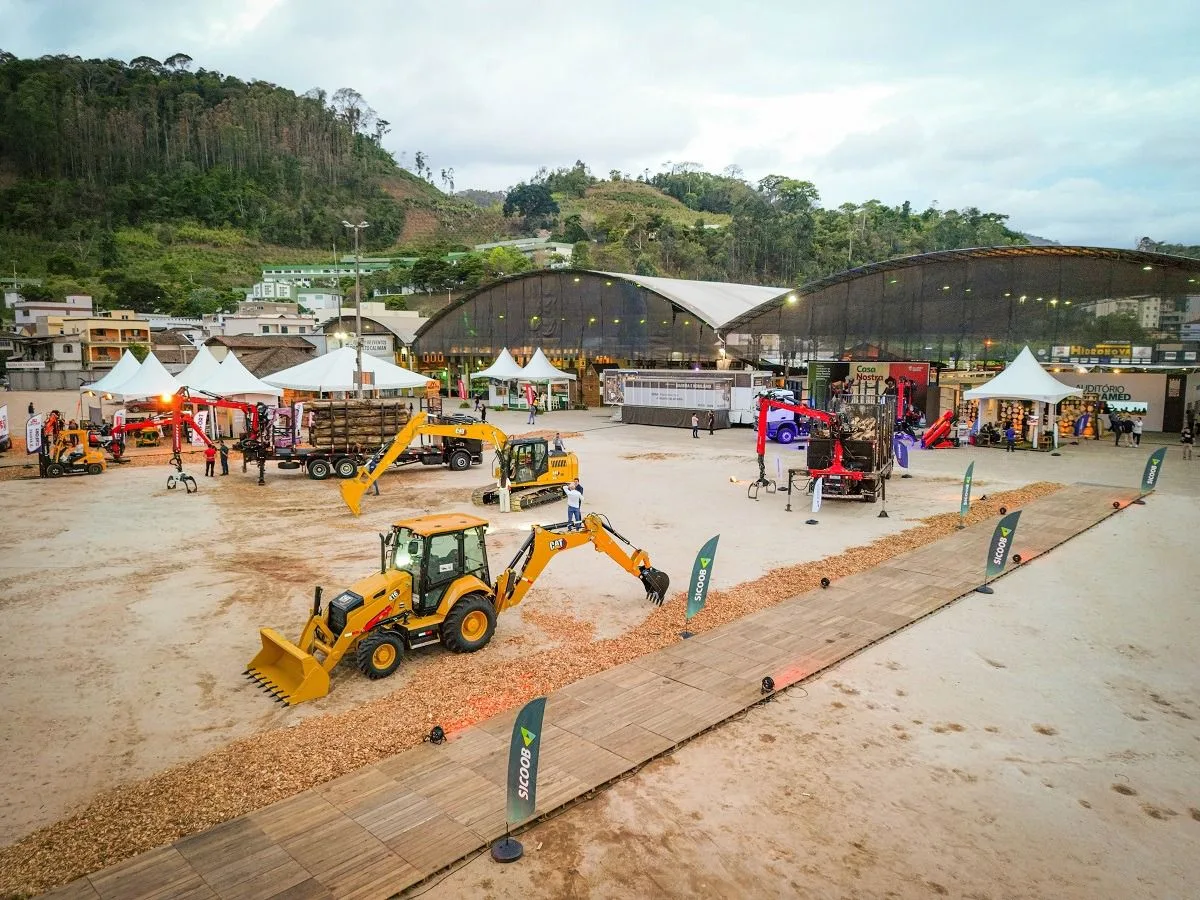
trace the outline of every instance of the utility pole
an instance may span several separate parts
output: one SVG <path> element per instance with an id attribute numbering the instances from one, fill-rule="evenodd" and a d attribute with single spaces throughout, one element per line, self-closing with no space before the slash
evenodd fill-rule
<path id="1" fill-rule="evenodd" d="M 356 347 L 357 361 L 357 397 L 362 400 L 365 396 L 363 380 L 362 349 L 362 331 L 360 269 L 359 237 L 360 231 L 368 227 L 367 221 L 362 221 L 356 225 L 344 220 L 343 225 L 354 232 L 355 274 Z"/>

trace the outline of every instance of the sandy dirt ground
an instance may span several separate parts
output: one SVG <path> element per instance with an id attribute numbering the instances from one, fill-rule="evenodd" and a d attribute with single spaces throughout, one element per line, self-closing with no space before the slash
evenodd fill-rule
<path id="1" fill-rule="evenodd" d="M 114 468 L 101 477 L 42 481 L 24 478 L 0 483 L 6 526 L 0 535 L 0 751 L 23 764 L 0 771 L 0 844 L 77 810 L 98 791 L 152 774 L 243 736 L 350 708 L 414 684 L 434 684 L 446 654 L 438 648 L 420 651 L 390 680 L 371 682 L 346 665 L 335 673 L 330 697 L 289 710 L 271 702 L 240 674 L 258 648 L 257 628 L 268 625 L 296 635 L 309 609 L 313 584 L 335 588 L 370 571 L 378 559 L 377 535 L 396 519 L 428 512 L 465 511 L 489 516 L 492 572 L 508 563 L 532 523 L 565 520 L 562 503 L 508 516 L 470 506 L 470 490 L 488 481 L 487 473 L 408 469 L 384 476 L 381 497 L 367 496 L 361 520 L 344 510 L 334 482 L 312 482 L 299 473 L 268 469 L 268 485 L 259 488 L 253 472 L 200 481 L 197 495 L 165 490 L 167 466 Z M 912 479 L 891 479 L 886 519 L 876 518 L 879 507 L 828 501 L 813 527 L 803 497 L 789 514 L 782 493 L 749 502 L 745 488 L 756 473 L 751 432 L 740 428 L 693 440 L 689 431 L 623 426 L 594 410 L 544 416 L 537 428 L 582 433 L 567 446 L 579 455 L 588 510 L 603 512 L 682 588 L 697 548 L 714 533 L 722 533 L 714 586 L 733 586 L 780 565 L 816 559 L 910 526 L 913 519 L 957 508 L 961 471 L 975 458 L 977 495 L 1038 480 L 1137 483 L 1146 453 L 1096 444 L 1064 449 L 1063 457 L 967 450 L 914 453 Z M 581 550 L 549 568 L 523 606 L 504 616 L 486 653 L 492 659 L 565 640 L 556 622 L 589 622 L 597 637 L 623 634 L 649 612 L 641 586 L 601 555 Z M 772 447 L 767 470 L 801 464 L 801 451 Z M 526 431 L 522 414 L 489 416 L 512 435 Z"/>
<path id="2" fill-rule="evenodd" d="M 528 856 L 504 867 L 481 855 L 421 895 L 430 900 L 548 896 L 565 898 L 658 897 L 967 898 L 1194 898 L 1200 881 L 1200 661 L 1200 563 L 1193 550 L 1200 523 L 1193 472 L 1184 492 L 1157 495 L 1003 579 L 991 598 L 975 594 L 649 765 L 612 788 L 521 835 Z"/>

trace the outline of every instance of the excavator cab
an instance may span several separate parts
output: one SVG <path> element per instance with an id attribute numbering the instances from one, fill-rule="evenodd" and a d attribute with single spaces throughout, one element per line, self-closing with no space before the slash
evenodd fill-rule
<path id="1" fill-rule="evenodd" d="M 509 462 L 507 475 L 509 482 L 515 485 L 522 485 L 534 483 L 549 471 L 549 449 L 547 441 L 543 438 L 532 438 L 530 439 L 514 439 L 509 446 Z"/>

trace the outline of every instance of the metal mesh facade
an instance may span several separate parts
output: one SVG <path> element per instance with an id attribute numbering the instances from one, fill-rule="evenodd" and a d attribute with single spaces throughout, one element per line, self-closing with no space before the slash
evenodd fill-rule
<path id="1" fill-rule="evenodd" d="M 618 279 L 577 271 L 544 271 L 509 279 L 472 293 L 445 308 L 420 331 L 416 340 L 417 354 L 441 354 L 448 358 L 479 357 L 490 361 L 503 347 L 519 358 L 528 358 L 540 346 L 548 356 L 573 366 L 576 359 L 626 362 L 643 366 L 713 362 L 718 356 L 719 341 L 714 330 L 695 315 L 646 288 Z"/>
<path id="2" fill-rule="evenodd" d="M 1027 343 L 1047 359 L 1053 346 L 1083 344 L 1096 340 L 1093 301 L 1116 298 L 1158 298 L 1165 322 L 1186 312 L 1188 295 L 1200 295 L 1200 261 L 1144 252 L 1075 247 L 1007 247 L 925 254 L 862 267 L 809 284 L 788 297 L 769 301 L 721 327 L 731 351 L 747 358 L 778 354 L 784 358 L 800 359 L 859 351 L 868 347 L 899 358 L 935 360 L 964 357 L 1010 359 Z"/>

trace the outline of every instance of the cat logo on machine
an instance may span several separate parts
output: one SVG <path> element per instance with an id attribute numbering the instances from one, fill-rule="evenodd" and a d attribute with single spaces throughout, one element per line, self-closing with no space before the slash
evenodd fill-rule
<path id="1" fill-rule="evenodd" d="M 562 537 L 549 542 L 549 550 L 556 551 L 565 548 L 567 542 Z"/>

